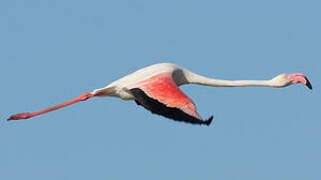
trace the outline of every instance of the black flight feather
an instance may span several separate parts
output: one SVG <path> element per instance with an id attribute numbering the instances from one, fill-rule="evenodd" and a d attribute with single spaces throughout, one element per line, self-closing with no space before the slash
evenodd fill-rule
<path id="1" fill-rule="evenodd" d="M 210 125 L 213 119 L 212 115 L 208 120 L 204 121 L 194 117 L 184 112 L 178 108 L 168 107 L 164 104 L 146 95 L 144 91 L 138 88 L 134 88 L 129 90 L 131 94 L 135 97 L 135 101 L 137 104 L 142 106 L 148 110 L 155 114 L 161 115 L 174 120 L 193 124 L 197 124 L 202 125 L 200 124 Z"/>

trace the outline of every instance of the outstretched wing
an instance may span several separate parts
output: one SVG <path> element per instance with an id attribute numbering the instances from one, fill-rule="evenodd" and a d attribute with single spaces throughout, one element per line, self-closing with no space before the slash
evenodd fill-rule
<path id="1" fill-rule="evenodd" d="M 195 105 L 192 100 L 187 97 L 177 86 L 175 82 L 173 81 L 171 73 L 163 73 L 154 76 L 146 80 L 139 82 L 137 87 L 129 89 L 130 93 L 135 97 L 135 100 L 138 105 L 141 105 L 152 112 L 166 117 L 174 120 L 181 121 L 194 124 L 204 124 L 209 125 L 214 117 L 210 117 L 207 121 L 203 121 L 198 113 L 197 113 Z"/>

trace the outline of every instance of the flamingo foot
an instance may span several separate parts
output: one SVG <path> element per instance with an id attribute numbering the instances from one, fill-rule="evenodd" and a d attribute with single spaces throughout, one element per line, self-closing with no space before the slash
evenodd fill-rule
<path id="1" fill-rule="evenodd" d="M 10 120 L 14 120 L 27 119 L 33 116 L 29 113 L 18 113 L 20 114 L 16 114 L 9 117 L 11 118 L 6 119 L 9 121 Z"/>

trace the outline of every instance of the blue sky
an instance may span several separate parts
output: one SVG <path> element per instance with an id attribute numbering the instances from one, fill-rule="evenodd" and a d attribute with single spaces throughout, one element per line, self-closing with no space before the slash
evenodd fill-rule
<path id="1" fill-rule="evenodd" d="M 0 169 L 1 179 L 11 180 L 26 179 L 40 180 L 75 179 L 217 179 L 231 180 L 244 179 L 250 180 L 289 179 L 320 179 L 321 145 L 320 95 L 321 59 L 321 2 L 312 0 L 230 1 L 169 1 L 119 0 L 115 1 L 97 0 L 88 1 L 64 0 L 2 0 L 0 4 L 0 76 L 1 80 L 0 149 Z M 157 62 L 172 62 L 209 77 L 227 79 L 268 79 L 278 74 L 300 72 L 305 73 L 313 84 L 314 90 L 310 91 L 302 85 L 292 86 L 282 89 L 260 88 L 218 88 L 190 85 L 181 87 L 196 103 L 199 112 L 205 119 L 214 113 L 214 121 L 211 127 L 203 127 L 172 121 L 150 113 L 133 102 L 112 98 L 98 98 L 28 120 L 8 122 L 4 121 L 13 113 L 33 111 L 63 102 L 93 89 L 100 88 L 132 71 Z"/>

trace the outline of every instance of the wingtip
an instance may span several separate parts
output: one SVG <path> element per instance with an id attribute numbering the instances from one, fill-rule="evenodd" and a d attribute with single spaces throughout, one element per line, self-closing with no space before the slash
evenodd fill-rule
<path id="1" fill-rule="evenodd" d="M 306 77 L 306 85 L 310 90 L 314 89 L 312 87 L 312 85 L 308 79 Z"/>
<path id="2" fill-rule="evenodd" d="M 208 126 L 212 123 L 213 117 L 212 115 L 208 120 L 204 121 L 204 124 Z"/>

